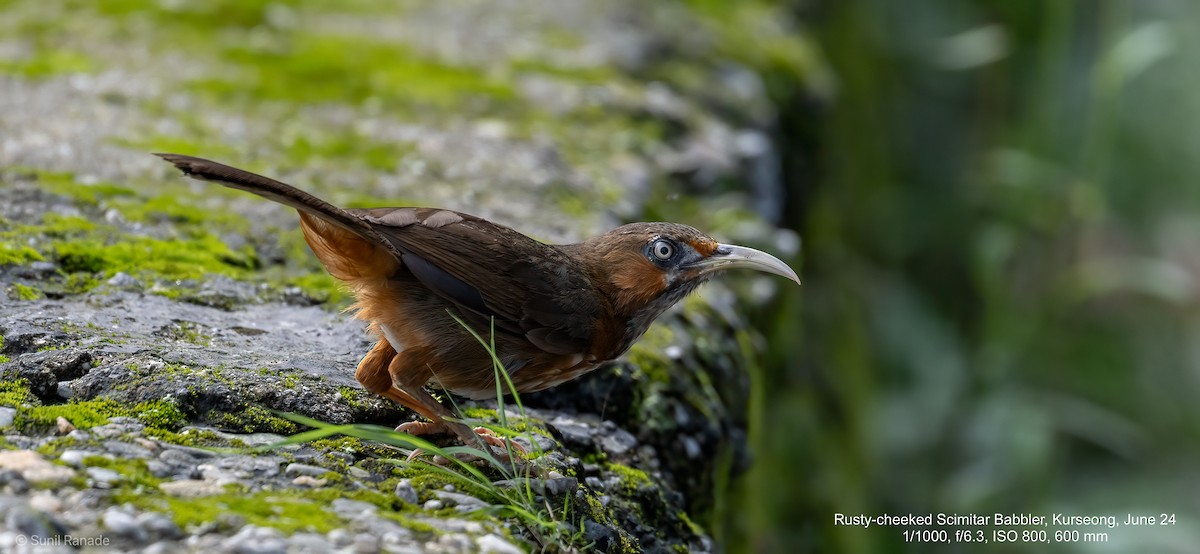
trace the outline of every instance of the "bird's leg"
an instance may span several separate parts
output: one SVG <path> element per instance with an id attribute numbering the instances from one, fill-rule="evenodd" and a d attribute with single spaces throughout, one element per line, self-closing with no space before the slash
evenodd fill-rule
<path id="1" fill-rule="evenodd" d="M 406 350 L 393 357 L 388 367 L 394 386 L 381 394 L 416 411 L 430 420 L 430 422 L 408 422 L 397 427 L 397 431 L 418 435 L 431 434 L 448 431 L 454 433 L 466 444 L 477 444 L 480 439 L 486 444 L 504 448 L 506 445 L 505 441 L 484 427 L 471 428 L 454 420 L 456 415 L 424 390 L 423 385 L 432 375 L 423 363 L 421 350 Z"/>
<path id="2" fill-rule="evenodd" d="M 481 439 L 487 444 L 504 448 L 506 443 L 488 429 L 480 427 L 474 429 L 452 420 L 456 418 L 455 414 L 437 401 L 423 389 L 423 383 L 414 383 L 420 379 L 428 380 L 429 375 L 410 371 L 404 364 L 417 357 L 398 353 L 386 339 L 380 339 L 360 361 L 355 376 L 367 391 L 390 399 L 430 420 L 426 422 L 414 421 L 401 424 L 395 430 L 418 436 L 447 432 L 455 434 L 466 444 L 476 444 Z M 416 373 L 416 377 L 409 377 L 409 383 L 400 382 L 404 389 L 396 387 L 396 376 L 407 377 Z"/>
<path id="3" fill-rule="evenodd" d="M 392 374 L 389 369 L 394 362 L 402 359 L 392 345 L 385 339 L 380 339 L 359 363 L 355 376 L 367 391 L 390 399 L 405 407 L 417 412 L 435 423 L 409 422 L 420 426 L 410 426 L 405 429 L 420 430 L 409 434 L 431 434 L 443 431 L 453 431 L 462 438 L 474 439 L 474 434 L 453 429 L 447 421 L 445 426 L 440 424 L 447 417 L 453 417 L 453 413 L 429 397 L 426 402 L 414 397 L 395 386 Z M 459 424 L 463 429 L 467 426 Z M 420 390 L 419 386 L 412 388 Z"/>

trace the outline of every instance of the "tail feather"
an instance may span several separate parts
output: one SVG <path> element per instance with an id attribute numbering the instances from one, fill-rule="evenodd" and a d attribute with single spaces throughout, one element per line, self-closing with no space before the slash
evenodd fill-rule
<path id="1" fill-rule="evenodd" d="M 156 155 L 173 164 L 186 175 L 196 179 L 217 182 L 225 186 L 250 192 L 317 217 L 377 243 L 397 254 L 388 241 L 381 236 L 365 221 L 355 215 L 290 185 L 256 174 L 205 159 L 180 154 L 156 153 Z"/>

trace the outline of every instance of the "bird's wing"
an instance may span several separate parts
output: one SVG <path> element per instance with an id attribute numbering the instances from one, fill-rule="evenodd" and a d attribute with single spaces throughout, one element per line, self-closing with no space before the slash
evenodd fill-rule
<path id="1" fill-rule="evenodd" d="M 509 228 L 463 213 L 431 208 L 377 208 L 345 210 L 365 221 L 399 253 L 403 263 L 419 281 L 440 297 L 471 313 L 494 320 L 498 330 L 523 336 L 532 344 L 550 353 L 570 355 L 589 351 L 599 307 L 588 278 L 572 260 L 556 248 L 536 241 Z"/>

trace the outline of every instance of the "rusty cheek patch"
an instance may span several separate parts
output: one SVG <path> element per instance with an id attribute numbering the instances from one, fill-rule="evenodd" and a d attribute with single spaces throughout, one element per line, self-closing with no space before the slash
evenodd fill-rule
<path id="1" fill-rule="evenodd" d="M 615 304 L 618 311 L 633 307 L 644 306 L 661 293 L 667 287 L 667 278 L 662 269 L 649 262 L 644 256 L 635 252 L 621 257 L 622 259 L 613 264 L 614 270 L 610 278 L 612 283 L 618 290 Z"/>

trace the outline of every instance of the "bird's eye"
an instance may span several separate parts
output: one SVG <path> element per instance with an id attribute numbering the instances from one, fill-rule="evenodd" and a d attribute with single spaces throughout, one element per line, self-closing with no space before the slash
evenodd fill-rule
<path id="1" fill-rule="evenodd" d="M 666 261 L 672 258 L 675 253 L 675 246 L 669 241 L 660 239 L 653 243 L 650 248 L 652 255 L 657 259 L 661 261 Z"/>

